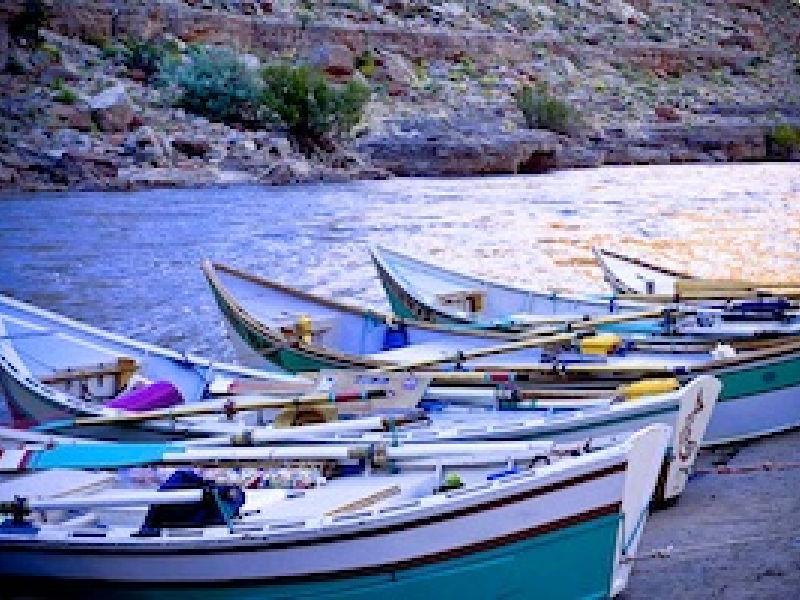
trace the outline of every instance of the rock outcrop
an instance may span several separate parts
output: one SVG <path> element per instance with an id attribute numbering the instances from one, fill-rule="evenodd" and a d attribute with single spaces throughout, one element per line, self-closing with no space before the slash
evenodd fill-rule
<path id="1" fill-rule="evenodd" d="M 45 1 L 50 16 L 41 46 L 21 44 L 8 30 L 7 21 L 23 8 L 24 0 L 9 0 L 0 6 L 0 76 L 0 187 L 7 189 L 98 189 L 161 185 L 209 185 L 241 182 L 282 183 L 396 175 L 459 175 L 538 172 L 551 168 L 622 164 L 797 159 L 800 150 L 771 142 L 776 125 L 800 126 L 800 7 L 796 3 L 747 0 L 694 3 L 642 0 L 616 0 L 607 3 L 546 0 L 534 3 L 505 0 L 489 3 L 361 2 L 309 3 L 248 0 L 146 0 L 121 3 L 108 0 Z M 168 42 L 173 51 L 184 52 L 190 43 L 222 44 L 236 48 L 251 69 L 280 60 L 310 61 L 336 83 L 355 77 L 372 87 L 372 98 L 354 141 L 328 156 L 310 158 L 297 151 L 281 128 L 244 131 L 173 108 L 165 91 L 156 87 L 142 68 L 122 65 L 110 46 L 128 38 Z M 574 110 L 569 136 L 527 129 L 514 97 L 522 84 L 545 87 Z"/>

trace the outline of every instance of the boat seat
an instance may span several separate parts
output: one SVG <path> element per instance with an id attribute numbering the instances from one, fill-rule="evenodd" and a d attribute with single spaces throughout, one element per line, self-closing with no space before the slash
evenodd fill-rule
<path id="1" fill-rule="evenodd" d="M 40 381 L 45 384 L 50 385 L 79 398 L 95 398 L 106 399 L 115 397 L 126 388 L 137 371 L 139 366 L 135 359 L 120 356 L 115 362 L 97 364 L 93 365 L 58 369 L 47 375 L 40 377 Z"/>
<path id="2" fill-rule="evenodd" d="M 475 289 L 461 289 L 435 295 L 436 301 L 441 305 L 447 308 L 470 314 L 483 311 L 486 305 L 486 295 L 483 290 Z"/>

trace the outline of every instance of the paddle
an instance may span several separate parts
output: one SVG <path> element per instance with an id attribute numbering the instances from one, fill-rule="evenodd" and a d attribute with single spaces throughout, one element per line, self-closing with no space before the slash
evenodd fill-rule
<path id="1" fill-rule="evenodd" d="M 412 370 L 455 362 L 459 362 L 522 350 L 557 343 L 573 341 L 583 331 L 593 329 L 602 325 L 659 317 L 665 313 L 663 309 L 641 311 L 604 316 L 569 325 L 571 331 L 564 333 L 542 334 L 538 332 L 530 336 L 526 336 L 519 340 L 488 347 L 462 351 L 440 357 L 435 357 L 403 364 L 389 365 L 382 367 L 380 371 L 390 372 Z"/>
<path id="2" fill-rule="evenodd" d="M 40 432 L 54 431 L 79 426 L 129 424 L 161 419 L 168 419 L 213 414 L 224 414 L 231 416 L 238 412 L 266 409 L 278 409 L 323 404 L 327 406 L 343 403 L 356 404 L 360 402 L 369 403 L 369 409 L 404 409 L 416 407 L 430 381 L 420 374 L 410 378 L 404 374 L 381 374 L 331 370 L 320 372 L 318 380 L 319 392 L 292 397 L 273 398 L 261 396 L 233 396 L 226 398 L 193 403 L 170 408 L 67 419 L 40 424 L 33 429 Z"/>
<path id="3" fill-rule="evenodd" d="M 362 394 L 358 393 L 348 394 L 313 394 L 292 398 L 244 397 L 221 400 L 211 400 L 168 408 L 137 412 L 122 412 L 115 414 L 60 420 L 39 425 L 35 429 L 41 432 L 83 426 L 113 425 L 163 419 L 171 420 L 180 417 L 216 414 L 232 415 L 238 412 L 266 409 L 277 409 L 298 406 L 316 405 L 337 402 L 353 402 L 368 401 L 375 398 L 386 397 L 386 391 L 375 390 Z"/>
<path id="4" fill-rule="evenodd" d="M 753 288 L 749 290 L 707 289 L 688 290 L 673 294 L 642 294 L 634 292 L 622 292 L 615 296 L 619 298 L 628 298 L 645 303 L 654 303 L 658 304 L 688 302 L 707 300 L 739 300 L 773 298 L 800 299 L 800 288 L 792 287 L 784 289 L 770 288 Z"/>
<path id="5" fill-rule="evenodd" d="M 27 448 L 5 451 L 0 458 L 0 472 L 15 472 L 60 468 L 109 469 L 160 464 L 177 465 L 209 465 L 299 461 L 367 459 L 377 466 L 393 460 L 435 459 L 457 465 L 459 460 L 497 462 L 503 462 L 509 459 L 526 459 L 551 455 L 555 443 L 544 441 L 510 441 L 505 442 L 481 442 L 425 443 L 396 446 L 383 444 L 322 444 L 283 446 L 189 446 L 176 443 L 167 444 L 129 443 L 68 444 L 47 448 Z"/>

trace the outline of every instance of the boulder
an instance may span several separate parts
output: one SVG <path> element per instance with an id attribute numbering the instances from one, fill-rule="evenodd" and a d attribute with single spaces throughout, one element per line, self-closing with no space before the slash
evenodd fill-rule
<path id="1" fill-rule="evenodd" d="M 677 122 L 681 120 L 681 115 L 677 108 L 667 105 L 660 105 L 655 107 L 654 112 L 659 122 Z"/>
<path id="2" fill-rule="evenodd" d="M 607 12 L 616 22 L 621 23 L 637 24 L 641 25 L 647 23 L 649 19 L 642 13 L 638 11 L 631 5 L 621 0 L 610 0 L 606 6 Z"/>
<path id="3" fill-rule="evenodd" d="M 151 126 L 141 126 L 134 132 L 127 136 L 123 144 L 126 154 L 134 156 L 139 162 L 147 162 L 158 165 L 162 163 L 165 156 L 169 153 L 170 149 L 159 134 Z"/>
<path id="4" fill-rule="evenodd" d="M 411 84 L 415 78 L 415 72 L 413 67 L 406 59 L 399 55 L 395 54 L 388 54 L 383 57 L 383 69 L 387 78 L 392 82 L 406 86 Z"/>
<path id="5" fill-rule="evenodd" d="M 91 130 L 93 124 L 91 112 L 88 106 L 84 104 L 76 104 L 72 105 L 60 104 L 54 104 L 49 113 L 62 124 L 66 126 L 77 130 L 86 132 Z"/>
<path id="6" fill-rule="evenodd" d="M 259 57 L 253 54 L 246 53 L 239 56 L 240 61 L 249 69 L 255 71 L 261 68 L 261 61 Z"/>
<path id="7" fill-rule="evenodd" d="M 56 81 L 69 82 L 74 82 L 80 80 L 80 75 L 75 67 L 67 64 L 51 64 L 44 69 L 40 75 L 42 83 L 49 85 Z"/>
<path id="8" fill-rule="evenodd" d="M 271 183 L 275 185 L 286 185 L 286 184 L 303 182 L 308 180 L 311 174 L 311 168 L 307 161 L 288 158 L 277 161 L 269 172 L 266 178 Z"/>
<path id="9" fill-rule="evenodd" d="M 308 58 L 310 63 L 319 68 L 329 75 L 336 78 L 348 77 L 352 75 L 354 68 L 354 56 L 352 51 L 347 47 L 343 45 L 326 43 L 315 47 L 311 51 Z"/>
<path id="10" fill-rule="evenodd" d="M 13 183 L 17 179 L 16 171 L 10 168 L 0 166 L 0 186 L 6 186 Z"/>
<path id="11" fill-rule="evenodd" d="M 52 139 L 53 144 L 63 150 L 80 148 L 85 150 L 91 147 L 91 139 L 86 133 L 80 133 L 74 129 L 70 128 L 62 128 L 53 132 Z"/>
<path id="12" fill-rule="evenodd" d="M 128 131 L 137 120 L 134 110 L 124 86 L 120 84 L 106 90 L 94 96 L 88 101 L 94 120 L 103 132 L 111 132 Z"/>

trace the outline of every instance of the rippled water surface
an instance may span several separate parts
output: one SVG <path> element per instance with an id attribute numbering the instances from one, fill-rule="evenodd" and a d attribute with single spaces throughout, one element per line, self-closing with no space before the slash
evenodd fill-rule
<path id="1" fill-rule="evenodd" d="M 235 358 L 199 266 L 204 256 L 320 293 L 386 307 L 385 300 L 367 253 L 369 243 L 380 243 L 414 252 L 455 268 L 544 288 L 576 291 L 604 289 L 600 271 L 593 264 L 590 248 L 599 244 L 702 275 L 800 281 L 800 168 L 797 164 L 634 167 L 559 172 L 543 176 L 466 179 L 412 179 L 274 188 L 246 187 L 218 189 L 0 196 L 0 291 L 108 329 L 164 345 L 226 359 Z"/>

